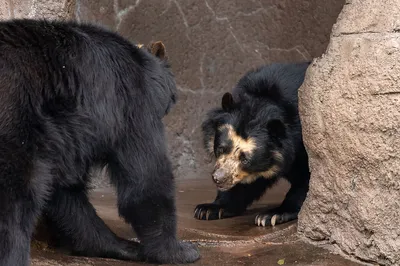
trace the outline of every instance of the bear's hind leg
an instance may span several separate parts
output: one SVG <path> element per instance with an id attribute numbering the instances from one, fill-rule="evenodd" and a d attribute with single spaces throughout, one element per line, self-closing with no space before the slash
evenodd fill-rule
<path id="1" fill-rule="evenodd" d="M 34 164 L 31 158 L 27 155 L 25 151 L 18 151 L 18 148 L 6 150 L 4 146 L 0 148 L 0 266 L 28 266 L 30 263 L 30 243 L 36 222 L 45 204 L 46 196 L 50 193 L 51 181 L 51 176 L 45 164 L 40 162 Z"/>
<path id="2" fill-rule="evenodd" d="M 76 186 L 74 187 L 58 187 L 55 191 L 47 209 L 46 214 L 48 220 L 57 234 L 57 245 L 70 248 L 74 255 L 82 256 L 111 258 L 125 260 L 138 260 L 139 244 L 120 238 L 112 232 L 97 214 L 93 206 L 89 201 L 84 186 Z"/>

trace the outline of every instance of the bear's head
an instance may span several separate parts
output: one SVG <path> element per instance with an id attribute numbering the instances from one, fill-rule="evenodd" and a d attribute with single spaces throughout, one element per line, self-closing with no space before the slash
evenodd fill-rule
<path id="1" fill-rule="evenodd" d="M 239 183 L 252 183 L 258 178 L 269 178 L 276 177 L 282 171 L 284 160 L 284 151 L 283 147 L 288 140 L 287 135 L 287 126 L 285 125 L 280 108 L 272 103 L 268 103 L 264 100 L 250 97 L 240 103 L 234 102 L 232 95 L 229 93 L 225 93 L 222 99 L 222 109 L 225 113 L 215 126 L 215 135 L 211 140 L 210 146 L 216 158 L 216 162 L 212 177 L 219 190 L 223 191 L 228 190 Z"/>
<path id="2" fill-rule="evenodd" d="M 162 105 L 162 116 L 167 115 L 171 109 L 175 104 L 177 100 L 177 90 L 176 85 L 175 78 L 171 70 L 167 55 L 166 48 L 163 42 L 159 41 L 151 42 L 146 46 L 142 44 L 137 44 L 136 46 L 141 49 L 145 49 L 156 58 L 160 68 L 160 77 L 157 81 L 161 86 L 162 90 L 158 92 L 157 96 L 160 100 L 160 105 Z"/>

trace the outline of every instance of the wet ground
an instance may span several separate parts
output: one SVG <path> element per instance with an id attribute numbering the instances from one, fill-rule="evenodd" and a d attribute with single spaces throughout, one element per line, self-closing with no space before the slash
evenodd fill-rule
<path id="1" fill-rule="evenodd" d="M 200 203 L 211 202 L 215 196 L 215 189 L 209 180 L 201 180 L 199 181 L 185 181 L 177 184 L 178 231 L 179 238 L 196 242 L 200 247 L 202 258 L 193 265 L 216 265 L 220 266 L 231 265 L 300 265 L 355 266 L 360 264 L 347 260 L 324 249 L 313 246 L 300 240 L 296 234 L 296 221 L 273 227 L 257 227 L 254 223 L 255 214 L 260 207 L 274 207 L 283 199 L 283 195 L 287 190 L 287 184 L 282 183 L 267 193 L 263 199 L 252 206 L 248 213 L 240 217 L 214 221 L 201 221 L 193 219 L 193 211 L 195 206 Z M 32 266 L 62 266 L 67 265 L 72 266 L 93 265 L 104 266 L 145 265 L 141 263 L 131 263 L 113 260 L 76 257 L 72 257 L 53 250 L 49 250 L 44 243 L 35 242 L 32 251 Z M 116 203 L 114 194 L 111 189 L 95 190 L 92 194 L 92 202 L 95 206 L 99 214 L 115 233 L 128 239 L 135 237 L 129 226 L 118 217 L 115 205 Z"/>

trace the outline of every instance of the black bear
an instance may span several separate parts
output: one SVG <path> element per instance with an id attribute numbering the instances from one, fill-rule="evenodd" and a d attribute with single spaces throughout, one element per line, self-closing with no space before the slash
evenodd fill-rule
<path id="1" fill-rule="evenodd" d="M 161 42 L 154 43 L 146 49 L 141 49 L 115 33 L 94 25 L 69 22 L 20 19 L 0 22 L 0 266 L 29 266 L 31 236 L 38 218 L 45 215 L 74 254 L 129 260 L 139 260 L 157 263 L 190 263 L 200 258 L 196 245 L 179 241 L 176 235 L 176 214 L 173 172 L 167 152 L 163 120 L 176 100 L 176 85 Z M 115 235 L 96 214 L 95 210 L 88 200 L 87 191 L 92 167 L 108 165 L 111 183 L 116 187 L 119 213 L 137 234 L 140 243 L 125 240 Z"/>
<path id="2" fill-rule="evenodd" d="M 310 62 L 290 64 L 278 63 L 263 66 L 249 72 L 241 78 L 231 93 L 225 93 L 222 98 L 222 107 L 211 110 L 202 125 L 205 149 L 216 158 L 216 162 L 212 177 L 218 189 L 217 197 L 213 203 L 198 205 L 195 209 L 195 218 L 203 220 L 211 220 L 237 216 L 241 214 L 270 187 L 281 177 L 285 178 L 291 183 L 291 187 L 281 205 L 275 209 L 263 211 L 256 216 L 255 223 L 260 226 L 273 225 L 287 222 L 296 219 L 308 191 L 309 179 L 308 157 L 302 139 L 302 132 L 298 109 L 298 89 L 302 85 L 306 71 Z"/>

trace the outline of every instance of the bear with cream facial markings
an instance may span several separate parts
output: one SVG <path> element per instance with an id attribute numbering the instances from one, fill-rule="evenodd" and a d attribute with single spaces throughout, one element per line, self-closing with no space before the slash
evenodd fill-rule
<path id="1" fill-rule="evenodd" d="M 195 208 L 195 218 L 202 220 L 211 220 L 227 218 L 243 214 L 250 205 L 264 194 L 266 190 L 274 185 L 280 177 L 290 181 L 291 187 L 281 205 L 274 209 L 267 209 L 255 216 L 255 224 L 262 226 L 281 224 L 296 219 L 308 192 L 310 174 L 308 164 L 308 157 L 302 139 L 301 123 L 298 111 L 298 89 L 302 85 L 309 62 L 292 64 L 272 64 L 263 66 L 249 72 L 241 78 L 231 93 L 225 93 L 222 99 L 222 106 L 210 111 L 202 125 L 205 148 L 216 160 L 212 178 L 218 189 L 217 196 L 213 203 L 201 204 Z"/>

